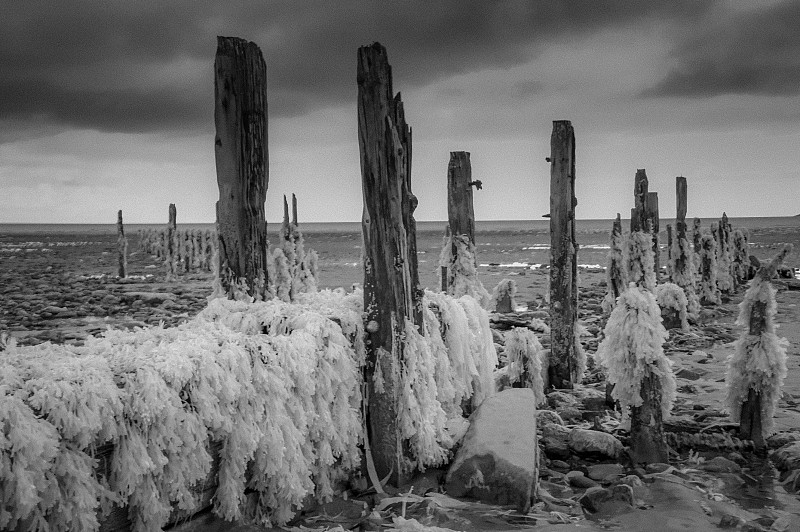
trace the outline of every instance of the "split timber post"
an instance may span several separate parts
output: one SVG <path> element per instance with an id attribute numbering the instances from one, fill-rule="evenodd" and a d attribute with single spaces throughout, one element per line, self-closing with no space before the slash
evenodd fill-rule
<path id="1" fill-rule="evenodd" d="M 215 153 L 217 180 L 220 195 L 216 208 L 219 245 L 219 277 L 223 288 L 230 299 L 243 289 L 242 282 L 246 283 L 246 293 L 258 300 L 266 299 L 268 293 L 267 248 L 267 236 L 264 206 L 268 184 L 266 67 L 261 51 L 256 44 L 236 37 L 218 37 L 215 61 Z"/>
<path id="2" fill-rule="evenodd" d="M 167 275 L 168 279 L 177 272 L 176 263 L 176 255 L 178 251 L 176 244 L 176 232 L 177 228 L 176 217 L 176 208 L 175 204 L 169 204 L 168 213 L 168 221 L 166 237 L 167 242 L 166 243 L 167 250 L 166 254 L 167 270 Z"/>
<path id="3" fill-rule="evenodd" d="M 474 230 L 475 222 L 472 185 L 481 186 L 479 181 L 472 182 L 470 152 L 459 151 L 450 153 L 447 175 L 448 195 L 448 224 L 449 234 L 452 238 L 451 253 L 451 264 L 458 262 L 459 249 L 455 237 L 466 237 L 473 250 L 475 243 Z M 448 292 L 453 282 L 452 276 L 443 271 L 443 280 L 446 275 L 446 281 L 443 285 L 443 291 Z M 447 270 L 454 271 L 448 265 Z"/>
<path id="4" fill-rule="evenodd" d="M 393 95 L 391 69 L 385 48 L 378 43 L 359 48 L 357 66 L 358 100 L 358 133 L 364 205 L 362 219 L 362 231 L 364 243 L 364 297 L 367 363 L 365 371 L 367 420 L 367 438 L 377 475 L 382 478 L 390 474 L 390 482 L 396 486 L 406 481 L 409 473 L 408 450 L 401 438 L 398 400 L 402 387 L 399 377 L 404 358 L 403 334 L 407 323 L 418 328 L 422 325 L 422 291 L 419 287 L 416 250 L 416 228 L 413 216 L 417 203 L 410 186 L 411 158 L 411 131 L 406 122 L 400 93 Z"/>
<path id="5" fill-rule="evenodd" d="M 578 247 L 575 236 L 575 207 L 577 203 L 575 196 L 575 145 L 574 130 L 569 120 L 553 121 L 553 129 L 551 137 L 550 224 L 551 241 L 550 276 L 551 362 L 548 370 L 550 384 L 556 388 L 571 388 L 579 378 L 575 331 L 577 315 L 577 253 Z"/>
<path id="6" fill-rule="evenodd" d="M 117 226 L 118 238 L 118 253 L 119 257 L 118 276 L 124 279 L 127 275 L 127 262 L 128 242 L 124 231 L 122 210 L 118 210 Z"/>

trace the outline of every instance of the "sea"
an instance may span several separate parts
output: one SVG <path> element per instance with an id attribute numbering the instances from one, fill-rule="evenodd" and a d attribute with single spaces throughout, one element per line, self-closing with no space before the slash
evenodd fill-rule
<path id="1" fill-rule="evenodd" d="M 550 260 L 550 221 L 546 219 L 532 220 L 476 221 L 476 243 L 480 277 L 489 290 L 504 277 L 522 276 L 545 270 Z M 350 287 L 363 281 L 363 269 L 361 265 L 362 239 L 360 222 L 311 222 L 299 224 L 307 247 L 316 250 L 319 256 L 320 273 L 319 280 L 322 288 Z M 116 224 L 0 224 L 0 268 L 11 267 L 12 262 L 3 263 L 2 256 L 20 249 L 41 250 L 83 242 L 106 246 L 114 251 L 117 235 Z M 728 219 L 734 229 L 745 229 L 749 235 L 751 253 L 760 259 L 767 259 L 786 243 L 792 243 L 795 249 L 787 260 L 788 265 L 797 268 L 800 264 L 800 216 L 788 217 L 753 217 Z M 596 272 L 603 270 L 607 260 L 612 219 L 586 219 L 576 221 L 576 239 L 579 247 L 578 260 L 580 269 Z M 440 283 L 439 259 L 446 221 L 418 221 L 417 226 L 417 241 L 420 281 L 423 286 L 436 289 Z M 137 246 L 137 234 L 145 230 L 163 228 L 165 224 L 125 224 L 125 230 L 133 252 Z M 675 220 L 661 219 L 662 265 L 666 260 L 666 226 Z M 214 229 L 214 223 L 178 224 L 181 229 Z M 277 243 L 280 224 L 268 224 L 269 240 Z M 707 233 L 714 219 L 702 219 L 701 229 Z M 629 226 L 629 220 L 623 220 L 623 231 Z M 688 222 L 691 231 L 691 218 Z"/>

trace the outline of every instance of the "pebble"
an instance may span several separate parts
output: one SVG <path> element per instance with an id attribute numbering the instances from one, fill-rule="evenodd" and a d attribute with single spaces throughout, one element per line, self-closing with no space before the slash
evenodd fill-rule
<path id="1" fill-rule="evenodd" d="M 566 474 L 567 481 L 568 479 L 570 485 L 576 488 L 582 489 L 586 489 L 600 485 L 596 481 L 590 478 L 585 476 L 583 472 L 574 470 L 570 471 Z"/>

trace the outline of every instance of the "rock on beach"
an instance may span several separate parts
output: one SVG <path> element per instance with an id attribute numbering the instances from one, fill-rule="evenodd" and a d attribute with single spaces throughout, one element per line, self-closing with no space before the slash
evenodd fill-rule
<path id="1" fill-rule="evenodd" d="M 525 388 L 505 390 L 485 400 L 473 415 L 470 427 L 447 475 L 446 486 L 448 495 L 458 497 L 473 497 L 488 503 L 514 506 L 521 512 L 527 512 L 535 495 L 535 490 L 538 474 L 538 447 L 536 439 L 536 399 L 532 390 Z"/>

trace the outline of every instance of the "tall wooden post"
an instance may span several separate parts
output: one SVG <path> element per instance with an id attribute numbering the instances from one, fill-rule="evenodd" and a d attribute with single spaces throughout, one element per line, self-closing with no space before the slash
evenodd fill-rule
<path id="1" fill-rule="evenodd" d="M 470 152 L 459 151 L 450 153 L 447 175 L 448 193 L 448 211 L 449 233 L 452 239 L 450 265 L 459 261 L 459 249 L 455 237 L 466 237 L 471 247 L 475 245 L 474 231 L 475 219 L 474 214 Z M 443 289 L 448 292 L 453 283 L 452 268 L 448 267 L 448 273 L 445 285 Z"/>
<path id="2" fill-rule="evenodd" d="M 176 208 L 175 204 L 169 204 L 168 213 L 168 221 L 166 237 L 166 248 L 167 276 L 170 280 L 177 272 L 176 264 L 178 251 L 177 247 L 176 234 L 177 227 L 176 218 Z"/>
<path id="3" fill-rule="evenodd" d="M 674 283 L 675 281 L 674 269 L 675 257 L 673 250 L 674 240 L 673 232 L 673 228 L 672 224 L 666 224 L 667 242 L 667 277 L 670 282 Z"/>
<path id="4" fill-rule="evenodd" d="M 421 290 L 419 286 L 416 250 L 416 228 L 413 216 L 417 203 L 410 186 L 411 160 L 411 131 L 405 120 L 401 97 L 393 94 L 391 70 L 385 48 L 378 43 L 358 49 L 357 72 L 358 94 L 358 132 L 364 205 L 362 220 L 364 271 L 364 297 L 367 363 L 365 371 L 367 415 L 367 435 L 377 474 L 382 478 L 391 472 L 390 480 L 395 486 L 405 481 L 408 471 L 408 454 L 400 434 L 398 398 L 402 391 L 401 373 L 405 347 L 402 340 L 407 322 L 414 326 L 422 326 Z"/>
<path id="5" fill-rule="evenodd" d="M 634 189 L 634 205 L 631 216 L 631 232 L 641 231 L 646 232 L 648 231 L 646 212 L 646 205 L 649 185 L 645 169 L 637 169 L 635 176 Z"/>
<path id="6" fill-rule="evenodd" d="M 230 298 L 243 289 L 242 282 L 246 283 L 246 293 L 258 300 L 266 298 L 268 292 L 267 249 L 267 237 L 264 206 L 268 183 L 266 66 L 261 52 L 256 44 L 234 37 L 218 37 L 215 65 L 215 153 L 219 200 L 217 204 L 217 221 L 219 244 L 219 276 L 223 288 Z"/>
<path id="7" fill-rule="evenodd" d="M 124 231 L 122 210 L 118 210 L 117 226 L 118 238 L 118 276 L 124 279 L 127 275 L 127 262 L 128 242 Z"/>
<path id="8" fill-rule="evenodd" d="M 574 131 L 570 121 L 554 121 L 551 139 L 550 222 L 551 244 L 550 292 L 551 360 L 548 372 L 550 384 L 556 388 L 571 388 L 579 378 L 575 333 L 577 314 L 577 244 L 575 234 L 575 207 L 577 203 L 575 196 L 575 144 Z"/>
<path id="9" fill-rule="evenodd" d="M 651 233 L 652 241 L 652 245 L 654 256 L 654 269 L 656 282 L 658 283 L 660 279 L 661 262 L 660 255 L 659 237 L 660 225 L 658 201 L 658 192 L 648 192 L 646 197 L 645 210 L 645 218 L 646 220 L 645 231 Z"/>
<path id="10" fill-rule="evenodd" d="M 291 240 L 292 231 L 290 225 L 289 208 L 287 198 L 285 194 L 283 197 L 283 221 L 282 225 L 283 237 L 285 241 Z"/>
<path id="11" fill-rule="evenodd" d="M 686 263 L 688 259 L 686 251 L 683 247 L 683 241 L 686 240 L 686 223 L 685 219 L 687 210 L 687 179 L 681 175 L 676 178 L 676 242 L 678 243 L 679 253 L 676 253 L 674 258 L 675 264 L 674 269 L 679 272 L 684 272 L 686 269 Z"/>

